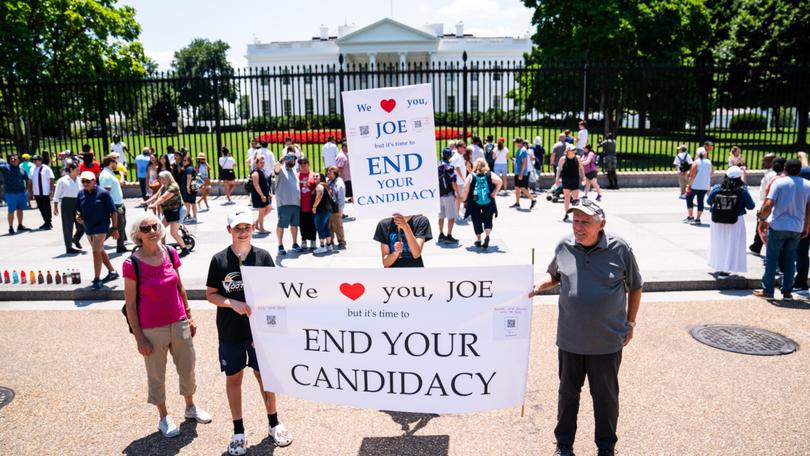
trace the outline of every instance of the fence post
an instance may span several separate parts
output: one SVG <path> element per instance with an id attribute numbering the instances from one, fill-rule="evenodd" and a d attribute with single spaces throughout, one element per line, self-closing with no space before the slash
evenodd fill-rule
<path id="1" fill-rule="evenodd" d="M 462 69 L 463 87 L 462 95 L 463 111 L 462 123 L 463 129 L 463 134 L 462 138 L 466 143 L 467 139 L 468 115 L 468 68 L 467 64 L 468 56 L 465 50 L 462 55 L 463 65 Z"/>
<path id="2" fill-rule="evenodd" d="M 99 109 L 99 113 L 102 139 L 102 157 L 109 153 L 109 134 L 107 126 L 107 115 L 103 83 L 101 78 L 96 78 L 97 96 L 97 100 Z"/>
<path id="3" fill-rule="evenodd" d="M 344 107 L 342 99 L 342 93 L 344 85 L 344 65 L 343 67 L 344 59 L 342 52 L 338 58 L 339 67 L 338 88 L 338 92 L 336 95 L 337 102 L 338 100 L 340 104 L 341 136 L 344 140 L 346 136 L 345 124 L 344 111 Z"/>
<path id="4" fill-rule="evenodd" d="M 220 98 L 219 89 L 219 75 L 215 74 L 213 77 L 214 93 L 214 101 L 213 99 L 214 107 L 215 120 L 216 140 L 216 152 L 214 156 L 218 156 L 219 152 L 222 148 L 221 125 L 221 114 L 219 109 L 220 107 L 219 102 Z"/>
<path id="5" fill-rule="evenodd" d="M 584 53 L 583 78 L 583 89 L 582 110 L 583 112 L 582 119 L 587 122 L 588 118 L 588 84 L 589 62 L 589 49 L 586 49 Z"/>

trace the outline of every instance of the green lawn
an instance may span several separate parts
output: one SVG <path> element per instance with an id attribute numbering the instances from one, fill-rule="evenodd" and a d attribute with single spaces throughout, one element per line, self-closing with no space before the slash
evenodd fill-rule
<path id="1" fill-rule="evenodd" d="M 698 146 L 693 133 L 687 132 L 658 136 L 650 134 L 643 135 L 629 131 L 617 138 L 620 171 L 670 170 L 677 146 L 682 143 L 687 144 L 692 155 Z M 742 148 L 745 160 L 751 168 L 758 168 L 763 155 L 769 152 L 788 154 L 796 152 L 791 145 L 795 138 L 795 132 L 777 132 L 772 130 L 759 132 L 710 131 L 707 136 L 716 143 L 711 157 L 717 166 L 725 167 L 730 147 L 735 144 Z M 185 147 L 194 154 L 205 153 L 212 165 L 216 165 L 216 135 L 212 133 L 180 134 L 166 136 L 126 135 L 123 139 L 128 145 L 130 154 L 138 154 L 144 146 L 151 146 L 160 154 L 164 153 L 167 146 Z M 497 139 L 500 135 L 506 139 L 508 148 L 512 149 L 513 138 L 520 137 L 533 141 L 536 136 L 540 137 L 548 153 L 559 134 L 559 129 L 533 126 L 519 127 L 477 127 L 470 130 L 484 139 L 490 134 Z M 244 157 L 250 140 L 264 132 L 235 132 L 221 134 L 222 145 L 229 148 L 237 161 L 237 176 L 245 176 Z M 48 139 L 41 141 L 40 150 L 48 150 L 52 153 L 66 149 L 80 150 L 83 143 L 90 143 L 101 157 L 102 142 L 100 138 Z M 313 163 L 314 170 L 321 171 L 320 144 L 303 144 L 302 148 Z M 14 148 L 9 141 L 0 141 L 0 150 L 4 156 Z M 437 156 L 446 144 L 445 140 L 436 141 Z M 592 144 L 603 135 L 592 130 L 590 134 Z M 270 148 L 278 155 L 282 144 L 271 144 Z M 133 162 L 130 158 L 130 177 L 134 178 Z M 218 175 L 217 166 L 213 166 L 214 176 Z"/>

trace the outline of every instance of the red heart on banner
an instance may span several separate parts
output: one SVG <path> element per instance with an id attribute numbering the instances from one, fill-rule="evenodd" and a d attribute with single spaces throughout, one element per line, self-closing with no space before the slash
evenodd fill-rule
<path id="1" fill-rule="evenodd" d="M 394 109 L 396 105 L 396 101 L 393 99 L 390 99 L 386 100 L 382 100 L 380 103 L 381 108 L 384 110 L 389 113 Z"/>
<path id="2" fill-rule="evenodd" d="M 347 297 L 352 300 L 356 300 L 364 294 L 365 288 L 363 284 L 359 283 L 350 284 L 348 283 L 342 283 L 339 288 L 340 292 Z"/>

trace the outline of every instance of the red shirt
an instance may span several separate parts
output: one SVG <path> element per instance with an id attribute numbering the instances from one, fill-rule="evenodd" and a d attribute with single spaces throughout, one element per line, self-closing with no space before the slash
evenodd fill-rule
<path id="1" fill-rule="evenodd" d="M 314 200 L 314 190 L 317 184 L 312 180 L 310 172 L 304 173 L 299 171 L 299 183 L 301 198 L 301 212 L 312 212 L 312 208 Z"/>
<path id="2" fill-rule="evenodd" d="M 93 166 L 89 168 L 87 167 L 86 166 L 83 161 L 80 163 L 79 168 L 80 173 L 86 171 L 90 171 L 94 173 L 96 177 L 96 180 L 98 180 L 98 177 L 101 171 L 101 167 L 99 162 L 94 159 L 92 165 Z"/>

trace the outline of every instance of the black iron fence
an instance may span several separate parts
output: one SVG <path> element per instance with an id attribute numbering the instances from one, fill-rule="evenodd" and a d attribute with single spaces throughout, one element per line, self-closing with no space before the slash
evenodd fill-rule
<path id="1" fill-rule="evenodd" d="M 0 86 L 0 152 L 48 152 L 51 157 L 63 149 L 77 150 L 89 143 L 99 158 L 110 150 L 112 134 L 119 134 L 132 157 L 148 146 L 163 155 L 169 145 L 207 156 L 215 177 L 220 173 L 216 164 L 223 146 L 237 158 L 237 176 L 246 176 L 244 154 L 253 139 L 265 139 L 277 156 L 286 138 L 299 145 L 318 171 L 322 168 L 321 148 L 328 136 L 342 137 L 343 120 L 342 91 L 423 83 L 432 84 L 436 123 L 437 153 L 450 139 L 502 137 L 511 150 L 513 138 L 538 139 L 548 152 L 564 129 L 576 131 L 579 118 L 588 120 L 589 140 L 595 147 L 608 131 L 616 136 L 620 170 L 670 170 L 677 145 L 686 144 L 692 152 L 704 139 L 716 142 L 712 158 L 719 167 L 726 162 L 731 145 L 741 146 L 747 166 L 757 169 L 764 153 L 793 153 L 806 145 L 810 80 L 810 68 L 784 67 L 768 69 L 668 66 L 630 67 L 591 64 L 572 66 L 548 65 L 527 66 L 522 62 L 467 61 L 466 53 L 453 62 L 429 63 L 410 62 L 372 65 L 343 62 L 343 56 L 333 65 L 282 67 L 240 70 L 226 76 L 194 78 L 164 73 L 145 79 L 77 81 Z M 130 156 L 130 178 L 134 177 Z"/>

